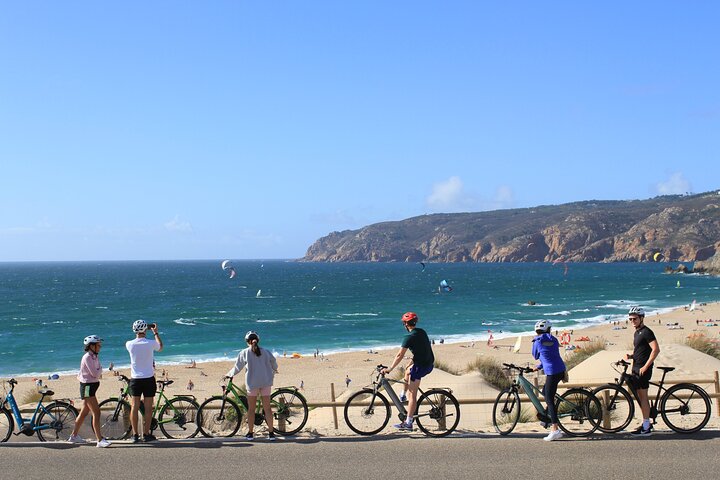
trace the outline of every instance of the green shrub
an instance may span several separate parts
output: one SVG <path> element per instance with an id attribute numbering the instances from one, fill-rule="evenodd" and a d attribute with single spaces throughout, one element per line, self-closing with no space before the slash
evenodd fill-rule
<path id="1" fill-rule="evenodd" d="M 500 390 L 508 387 L 511 385 L 511 381 L 508 377 L 500 362 L 492 357 L 485 357 L 481 356 L 469 363 L 466 370 L 470 372 L 477 370 L 488 384 Z"/>
<path id="2" fill-rule="evenodd" d="M 446 362 L 443 362 L 436 359 L 434 363 L 434 368 L 444 371 L 453 375 L 459 375 L 463 372 L 461 370 L 450 365 Z"/>
<path id="3" fill-rule="evenodd" d="M 574 350 L 566 360 L 565 358 L 565 364 L 568 371 L 573 368 L 598 352 L 606 349 L 606 342 L 604 338 L 599 338 L 585 344 L 584 344 L 582 348 Z"/>
<path id="4" fill-rule="evenodd" d="M 720 347 L 717 342 L 703 334 L 692 335 L 687 338 L 684 343 L 688 346 L 696 350 L 719 359 L 720 359 Z"/>

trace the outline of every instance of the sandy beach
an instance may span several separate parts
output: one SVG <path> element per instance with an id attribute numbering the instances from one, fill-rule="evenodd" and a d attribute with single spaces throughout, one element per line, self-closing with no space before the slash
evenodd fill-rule
<path id="1" fill-rule="evenodd" d="M 275 386 L 303 385 L 303 393 L 310 403 L 331 401 L 331 383 L 338 401 L 342 402 L 352 392 L 369 384 L 376 364 L 391 364 L 396 352 L 392 350 L 343 353 L 316 358 L 309 356 L 300 358 L 280 357 Z M 647 316 L 645 322 L 655 332 L 662 350 L 655 365 L 676 367 L 667 380 L 694 379 L 711 379 L 720 368 L 720 360 L 693 350 L 683 344 L 688 335 L 703 334 L 715 339 L 720 338 L 720 303 L 700 305 L 693 311 L 678 309 L 668 313 Z M 423 389 L 434 386 L 451 388 L 458 399 L 494 398 L 498 391 L 487 384 L 477 372 L 467 372 L 468 364 L 481 356 L 495 357 L 498 361 L 532 366 L 534 361 L 530 354 L 531 336 L 522 339 L 519 353 L 513 352 L 517 337 L 498 340 L 492 347 L 485 342 L 433 345 L 436 359 L 458 375 L 435 369 L 422 383 Z M 584 342 L 579 338 L 604 339 L 608 348 L 570 370 L 571 383 L 578 384 L 610 381 L 617 375 L 609 364 L 632 350 L 633 329 L 622 320 L 619 325 L 606 324 L 572 331 L 570 344 L 582 348 Z M 194 369 L 184 365 L 159 365 L 156 372 L 159 377 L 164 369 L 174 382 L 167 390 L 168 395 L 192 394 L 201 402 L 208 397 L 220 393 L 220 378 L 232 367 L 232 362 L 197 363 Z M 301 435 L 341 435 L 352 434 L 343 421 L 342 408 L 338 408 L 339 428 L 334 429 L 332 408 L 317 408 L 312 410 L 307 424 Z M 491 405 L 461 405 L 460 432 L 492 432 Z M 55 393 L 55 398 L 70 398 L 80 405 L 77 379 L 72 375 L 44 381 Z M 121 384 L 103 361 L 105 372 L 98 394 L 99 400 L 118 395 Z M 32 377 L 20 377 L 15 396 L 20 399 L 37 388 Z M 720 428 L 715 400 L 713 400 L 713 414 L 707 428 Z M 537 423 L 517 426 L 522 431 L 541 431 Z M 235 378 L 241 385 L 244 381 L 244 372 Z M 399 344 L 403 331 L 398 324 L 397 333 Z M 709 393 L 714 392 L 714 386 L 704 384 Z M 419 324 L 432 333 L 432 325 Z M 189 380 L 195 385 L 191 392 L 187 388 Z M 653 379 L 658 380 L 661 374 L 656 369 Z M 658 429 L 667 429 L 659 420 Z M 392 433 L 395 429 L 387 428 L 385 433 Z M 125 369 L 120 372 L 129 376 L 129 371 Z M 165 349 L 172 349 L 172 344 L 166 344 Z M 271 350 L 273 345 L 263 345 Z"/>

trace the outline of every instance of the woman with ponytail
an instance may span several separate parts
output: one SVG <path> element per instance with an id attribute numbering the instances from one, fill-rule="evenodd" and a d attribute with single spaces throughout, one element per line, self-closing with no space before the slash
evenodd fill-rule
<path id="1" fill-rule="evenodd" d="M 246 386 L 248 394 L 248 432 L 245 438 L 250 441 L 254 439 L 255 407 L 258 396 L 261 396 L 266 420 L 269 432 L 268 439 L 274 442 L 273 417 L 271 408 L 270 397 L 274 376 L 278 368 L 277 361 L 271 352 L 259 346 L 259 335 L 253 331 L 249 331 L 245 336 L 245 340 L 249 347 L 239 352 L 235 366 L 227 373 L 226 377 L 232 378 L 246 366 Z"/>

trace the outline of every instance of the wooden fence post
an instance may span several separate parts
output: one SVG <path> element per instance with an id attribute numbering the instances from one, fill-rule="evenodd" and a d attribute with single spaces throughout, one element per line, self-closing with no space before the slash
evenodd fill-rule
<path id="1" fill-rule="evenodd" d="M 714 380 L 715 392 L 716 394 L 720 394 L 720 378 L 717 369 L 714 373 Z M 717 416 L 720 416 L 720 397 L 719 395 L 716 399 L 716 408 Z"/>
<path id="2" fill-rule="evenodd" d="M 338 425 L 337 410 L 335 406 L 333 405 L 332 409 L 333 413 L 334 427 L 337 431 L 338 427 L 339 429 Z M 331 400 L 334 404 L 336 401 L 335 393 L 334 382 L 330 384 L 331 392 Z"/>

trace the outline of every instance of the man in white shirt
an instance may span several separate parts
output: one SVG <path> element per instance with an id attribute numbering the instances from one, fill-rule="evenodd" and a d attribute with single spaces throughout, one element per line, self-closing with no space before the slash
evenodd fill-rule
<path id="1" fill-rule="evenodd" d="M 130 354 L 131 366 L 131 378 L 129 386 L 130 394 L 132 396 L 131 423 L 133 435 L 132 443 L 140 442 L 138 427 L 138 417 L 142 396 L 142 401 L 144 405 L 143 424 L 143 440 L 147 442 L 156 441 L 155 436 L 150 433 L 152 418 L 153 401 L 157 388 L 154 373 L 154 351 L 162 351 L 163 344 L 158 332 L 157 324 L 148 324 L 143 320 L 138 320 L 133 323 L 133 332 L 137 335 L 134 340 L 126 342 L 126 348 Z M 154 335 L 154 340 L 146 339 L 146 332 L 149 327 Z"/>

